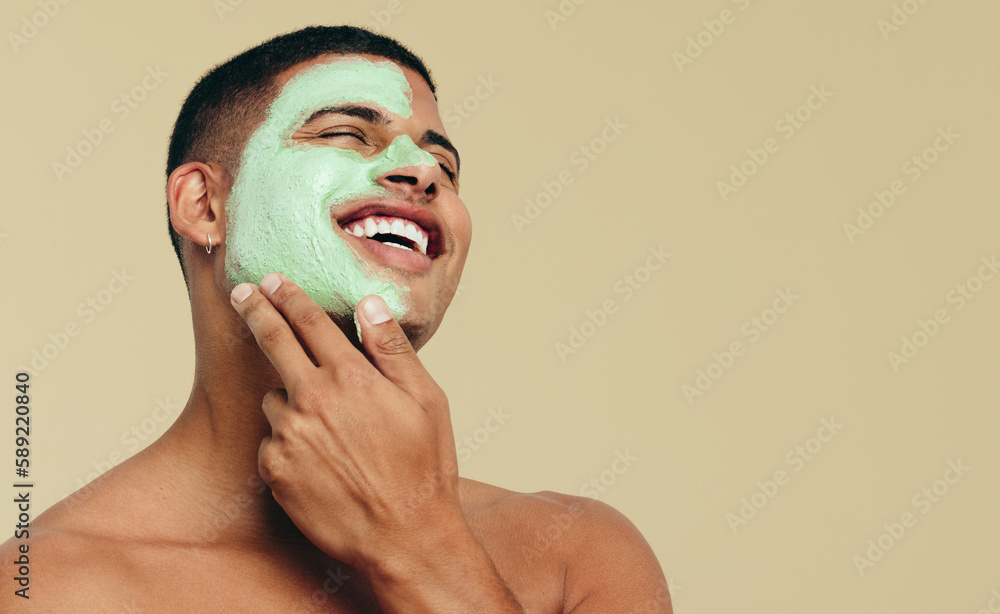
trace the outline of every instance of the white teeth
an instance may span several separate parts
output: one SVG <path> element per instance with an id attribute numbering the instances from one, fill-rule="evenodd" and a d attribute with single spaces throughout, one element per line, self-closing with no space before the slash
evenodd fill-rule
<path id="1" fill-rule="evenodd" d="M 413 251 L 411 248 L 401 245 L 394 243 L 388 242 L 386 243 L 382 243 L 385 245 L 395 247 L 409 251 Z"/>
<path id="2" fill-rule="evenodd" d="M 415 225 L 407 223 L 406 226 L 406 237 L 413 241 L 418 250 L 421 253 L 426 255 L 427 244 L 428 242 L 427 236 L 423 233 L 422 229 L 418 229 Z"/>
<path id="3" fill-rule="evenodd" d="M 361 221 L 357 221 L 351 226 L 346 228 L 347 232 L 357 237 L 365 237 L 370 238 L 377 234 L 391 234 L 406 238 L 413 242 L 414 248 L 407 247 L 392 243 L 385 243 L 411 251 L 415 249 L 426 256 L 429 238 L 426 232 L 416 224 L 399 219 L 394 219 L 390 221 L 383 219 L 378 221 L 373 217 L 368 217 Z"/>

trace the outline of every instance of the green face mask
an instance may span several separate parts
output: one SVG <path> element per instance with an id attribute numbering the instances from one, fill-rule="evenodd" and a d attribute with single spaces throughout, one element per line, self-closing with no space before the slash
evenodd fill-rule
<path id="1" fill-rule="evenodd" d="M 406 286 L 399 286 L 383 278 L 334 232 L 330 209 L 349 200 L 382 196 L 388 192 L 375 181 L 391 170 L 414 165 L 438 165 L 434 157 L 418 147 L 407 135 L 398 136 L 381 152 L 368 160 L 352 150 L 292 143 L 290 138 L 317 109 L 350 103 L 374 103 L 387 112 L 406 119 L 412 115 L 409 84 L 399 67 L 388 61 L 374 62 L 361 58 L 346 58 L 313 67 L 289 81 L 269 108 L 265 122 L 248 140 L 227 206 L 226 273 L 233 285 L 246 282 L 258 283 L 265 274 L 280 271 L 296 283 L 327 312 L 351 317 L 360 299 L 369 294 L 380 294 L 397 320 L 404 314 Z"/>

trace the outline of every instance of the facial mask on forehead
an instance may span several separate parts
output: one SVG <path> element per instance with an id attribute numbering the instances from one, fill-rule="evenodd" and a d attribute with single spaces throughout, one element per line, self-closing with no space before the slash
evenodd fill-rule
<path id="1" fill-rule="evenodd" d="M 245 282 L 257 283 L 268 272 L 281 272 L 303 288 L 325 311 L 345 316 L 352 315 L 360 299 L 369 294 L 380 294 L 397 320 L 405 313 L 407 287 L 393 283 L 361 259 L 333 229 L 330 208 L 348 201 L 387 195 L 389 191 L 375 182 L 388 172 L 405 166 L 438 164 L 435 157 L 419 148 L 407 135 L 398 136 L 381 152 L 368 160 L 356 152 L 327 146 L 313 146 L 290 143 L 289 138 L 317 109 L 350 103 L 373 103 L 404 119 L 412 116 L 410 87 L 401 70 L 391 62 L 374 62 L 361 58 L 349 58 L 313 67 L 289 81 L 268 110 L 266 120 L 249 139 L 227 204 L 226 273 L 233 285 Z"/>

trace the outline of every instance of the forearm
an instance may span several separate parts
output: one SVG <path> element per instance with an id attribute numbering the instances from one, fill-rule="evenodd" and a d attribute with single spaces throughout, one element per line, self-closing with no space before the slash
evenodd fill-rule
<path id="1" fill-rule="evenodd" d="M 488 555 L 463 520 L 451 524 L 449 528 L 431 534 L 427 541 L 415 548 L 407 548 L 370 565 L 364 570 L 383 610 L 388 613 L 456 613 L 479 612 L 523 614 L 523 610 L 497 571 Z"/>

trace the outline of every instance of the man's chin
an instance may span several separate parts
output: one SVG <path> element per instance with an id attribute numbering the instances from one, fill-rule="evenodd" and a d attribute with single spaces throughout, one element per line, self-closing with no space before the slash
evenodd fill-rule
<path id="1" fill-rule="evenodd" d="M 438 327 L 437 323 L 427 322 L 418 322 L 409 317 L 405 317 L 398 323 L 415 351 L 417 351 L 427 343 Z M 332 321 L 337 325 L 354 347 L 363 352 L 363 346 L 360 341 L 356 323 L 353 316 L 347 317 L 341 314 L 327 312 Z"/>
<path id="2" fill-rule="evenodd" d="M 437 329 L 436 324 L 431 330 L 426 326 L 412 326 L 407 323 L 402 323 L 401 326 L 415 352 L 420 350 L 426 344 Z"/>

